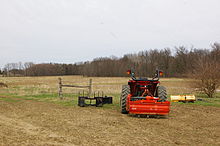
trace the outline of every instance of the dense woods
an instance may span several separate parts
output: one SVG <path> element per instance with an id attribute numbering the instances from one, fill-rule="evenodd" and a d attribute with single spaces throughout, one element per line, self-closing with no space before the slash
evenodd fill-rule
<path id="1" fill-rule="evenodd" d="M 198 49 L 194 48 L 188 49 L 183 46 L 177 47 L 172 50 L 172 52 L 170 48 L 161 49 L 163 50 L 154 49 L 142 51 L 135 54 L 127 54 L 120 58 L 116 57 L 106 57 L 96 58 L 92 61 L 80 62 L 72 64 L 45 63 L 39 64 L 35 64 L 31 62 L 21 63 L 7 63 L 1 72 L 4 76 L 44 76 L 67 75 L 76 75 L 104 77 L 121 76 L 128 76 L 124 73 L 129 69 L 133 69 L 138 76 L 152 76 L 157 68 L 164 71 L 166 77 L 183 77 L 193 73 L 199 69 L 201 62 L 213 62 L 220 63 L 220 44 L 216 43 L 211 46 L 211 49 Z"/>

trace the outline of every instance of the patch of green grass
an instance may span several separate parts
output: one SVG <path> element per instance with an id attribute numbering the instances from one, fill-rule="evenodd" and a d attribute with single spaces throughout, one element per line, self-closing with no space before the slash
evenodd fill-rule
<path id="1" fill-rule="evenodd" d="M 218 93 L 214 94 L 214 98 L 208 98 L 206 94 L 200 94 L 202 93 L 196 95 L 197 99 L 200 99 L 203 101 L 199 101 L 197 100 L 195 103 L 195 104 L 200 105 L 207 106 L 211 106 L 220 107 L 220 93 Z"/>
<path id="2" fill-rule="evenodd" d="M 78 104 L 76 102 L 72 101 L 58 100 L 60 101 L 52 101 L 52 103 L 53 103 L 65 106 L 76 106 Z"/>
<path id="3" fill-rule="evenodd" d="M 219 101 L 217 102 L 213 101 L 213 102 L 199 101 L 196 101 L 195 104 L 198 105 L 209 106 L 220 107 L 220 102 Z M 192 103 L 191 102 L 191 104 L 192 104 Z"/>
<path id="4" fill-rule="evenodd" d="M 18 102 L 20 100 L 15 100 L 15 99 L 8 97 L 10 98 L 4 97 L 0 97 L 1 102 L 2 101 L 11 102 Z"/>
<path id="5" fill-rule="evenodd" d="M 59 96 L 57 94 L 51 93 L 45 93 L 41 94 L 31 95 L 26 95 L 22 97 L 30 97 L 38 99 L 47 98 L 56 98 Z"/>
<path id="6" fill-rule="evenodd" d="M 5 96 L 13 96 L 11 97 L 18 95 L 15 93 L 9 93 L 5 92 L 7 93 L 0 93 L 0 95 Z"/>
<path id="7" fill-rule="evenodd" d="M 208 96 L 206 94 L 202 93 L 196 94 L 197 99 L 198 98 L 202 98 L 213 99 L 220 98 L 220 92 L 216 93 L 213 95 L 213 98 L 208 98 Z"/>
<path id="8" fill-rule="evenodd" d="M 214 96 L 218 98 L 207 98 L 207 95 L 203 94 L 199 94 L 195 95 L 197 99 L 194 103 L 189 103 L 177 102 L 171 103 L 174 104 L 181 104 L 192 105 L 196 105 L 209 106 L 220 107 L 220 95 L 219 93 Z M 200 99 L 201 99 L 201 101 L 197 100 Z"/>

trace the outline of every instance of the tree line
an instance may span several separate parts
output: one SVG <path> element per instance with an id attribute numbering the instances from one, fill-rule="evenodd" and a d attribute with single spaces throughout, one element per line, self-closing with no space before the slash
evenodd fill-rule
<path id="1" fill-rule="evenodd" d="M 35 64 L 32 62 L 27 62 L 23 63 L 21 62 L 15 63 L 10 63 L 6 64 L 4 68 L 0 72 L 4 76 L 47 76 L 70 75 L 81 75 L 85 76 L 108 77 L 115 77 L 128 76 L 124 73 L 129 69 L 134 70 L 137 76 L 146 77 L 153 76 L 156 69 L 164 70 L 165 77 L 183 77 L 194 73 L 199 67 L 202 62 L 213 61 L 220 64 L 220 43 L 216 43 L 212 45 L 210 49 L 199 49 L 195 48 L 187 49 L 185 46 L 175 47 L 173 52 L 170 48 L 161 49 L 161 50 L 156 49 L 146 50 L 136 53 L 130 54 L 126 54 L 122 57 L 104 57 L 96 58 L 92 61 L 88 61 L 75 63 L 71 64 L 47 63 Z"/>

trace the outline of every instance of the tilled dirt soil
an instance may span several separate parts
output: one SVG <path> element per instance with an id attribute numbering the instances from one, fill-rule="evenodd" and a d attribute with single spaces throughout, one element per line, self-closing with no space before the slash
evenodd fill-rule
<path id="1" fill-rule="evenodd" d="M 16 145 L 55 145 L 59 146 L 80 145 L 220 145 L 220 108 L 194 105 L 174 104 L 172 106 L 171 113 L 167 119 L 146 118 L 142 118 L 135 116 L 122 115 L 118 110 L 106 109 L 107 108 L 86 107 L 82 108 L 78 107 L 70 107 L 49 103 L 30 100 L 20 100 L 16 102 L 4 101 L 0 100 L 0 145 L 7 145 L 11 146 Z"/>

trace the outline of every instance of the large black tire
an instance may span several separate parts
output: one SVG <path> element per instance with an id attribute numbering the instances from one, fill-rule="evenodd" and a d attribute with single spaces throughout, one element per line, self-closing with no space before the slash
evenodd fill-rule
<path id="1" fill-rule="evenodd" d="M 157 96 L 159 97 L 159 101 L 161 101 L 162 102 L 167 100 L 167 95 L 166 88 L 163 86 L 158 86 L 157 89 Z"/>
<path id="2" fill-rule="evenodd" d="M 121 112 L 123 114 L 128 114 L 128 111 L 126 109 L 127 97 L 130 92 L 130 87 L 128 85 L 124 85 L 123 84 L 122 89 L 120 100 Z"/>

